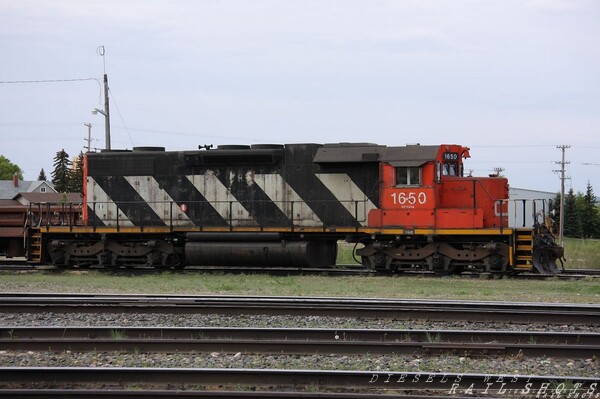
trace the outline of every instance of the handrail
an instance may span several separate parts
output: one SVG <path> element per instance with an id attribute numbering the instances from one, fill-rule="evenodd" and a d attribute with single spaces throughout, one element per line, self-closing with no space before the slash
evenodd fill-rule
<path id="1" fill-rule="evenodd" d="M 141 210 L 148 210 L 148 206 L 153 212 L 154 220 L 159 220 L 172 230 L 179 225 L 193 225 L 193 221 L 187 222 L 188 218 L 183 219 L 180 215 L 186 215 L 194 208 L 208 206 L 217 211 L 221 208 L 227 210 L 220 214 L 226 219 L 231 229 L 243 222 L 256 222 L 260 228 L 269 227 L 270 214 L 259 217 L 249 212 L 244 205 L 237 201 L 225 200 L 221 201 L 185 201 L 186 211 L 181 211 L 176 201 L 120 201 L 116 203 L 111 201 L 94 201 L 87 204 L 91 211 L 84 225 L 97 229 L 97 220 L 102 220 L 114 226 L 119 230 L 131 223 L 137 227 L 148 227 L 151 223 L 141 215 Z M 310 205 L 297 201 L 277 201 L 263 200 L 251 201 L 250 204 L 258 208 L 267 204 L 275 204 L 287 218 L 292 229 L 296 227 L 294 223 L 302 221 L 302 217 L 298 218 L 295 214 L 303 208 L 305 213 L 316 214 L 315 209 L 326 207 L 335 204 L 342 204 L 359 223 L 368 219 L 368 199 L 348 201 L 330 200 L 311 201 Z M 67 226 L 72 227 L 83 224 L 83 220 L 75 218 L 75 210 L 80 213 L 83 203 L 31 203 L 30 207 L 36 206 L 40 208 L 40 223 L 47 227 L 54 226 Z M 240 206 L 247 211 L 246 216 L 236 216 L 236 206 Z M 318 225 L 325 227 L 323 222 Z M 57 210 L 62 212 L 55 214 Z M 69 215 L 65 214 L 69 209 Z M 126 215 L 124 219 L 121 215 Z"/>
<path id="2" fill-rule="evenodd" d="M 27 205 L 26 227 L 48 227 L 56 225 L 67 226 L 71 227 L 77 225 L 82 220 L 75 215 L 79 214 L 83 206 L 81 202 L 32 202 Z"/>
<path id="3" fill-rule="evenodd" d="M 150 224 L 141 219 L 129 219 L 129 215 L 123 212 L 123 208 L 153 207 L 160 210 L 161 205 L 167 213 L 157 215 L 166 226 L 173 230 L 176 226 L 200 224 L 199 220 L 189 221 L 180 217 L 195 207 L 209 206 L 214 209 L 221 204 L 227 204 L 226 220 L 232 228 L 242 222 L 253 222 L 262 228 L 269 226 L 269 215 L 261 218 L 248 214 L 244 217 L 238 217 L 234 214 L 235 206 L 237 201 L 192 201 L 186 202 L 187 208 L 186 212 L 180 211 L 176 201 L 158 201 L 149 203 L 144 201 L 122 201 L 117 203 L 106 201 L 95 201 L 87 204 L 91 209 L 86 225 L 94 228 L 98 228 L 97 219 L 112 223 L 119 229 L 128 226 L 128 221 L 137 226 L 146 227 Z M 510 227 L 531 227 L 537 224 L 543 224 L 546 217 L 552 208 L 552 200 L 540 198 L 531 199 L 529 198 L 494 199 L 502 223 L 501 228 Z M 81 214 L 83 204 L 79 202 L 44 202 L 28 204 L 28 214 L 26 218 L 27 227 L 40 227 L 63 226 L 73 227 L 83 225 L 84 221 L 76 216 Z M 316 209 L 332 204 L 342 204 L 359 223 L 367 219 L 368 213 L 366 207 L 368 200 L 331 201 L 312 201 L 310 205 L 296 201 L 252 201 L 256 207 L 269 203 L 275 203 L 289 220 L 289 226 L 293 229 L 302 221 L 302 217 L 298 218 L 296 214 L 303 206 L 305 212 L 314 213 Z M 504 226 L 504 219 L 507 215 L 509 220 L 508 226 Z M 102 210 L 107 212 L 108 218 L 101 215 Z M 123 219 L 119 214 L 124 214 L 128 219 Z M 329 228 L 323 223 L 319 223 L 324 228 Z"/>

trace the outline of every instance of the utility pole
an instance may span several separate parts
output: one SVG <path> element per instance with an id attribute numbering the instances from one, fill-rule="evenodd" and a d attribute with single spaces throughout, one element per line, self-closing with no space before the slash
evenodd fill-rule
<path id="1" fill-rule="evenodd" d="M 105 141 L 106 143 L 105 148 L 110 151 L 111 147 L 110 126 L 109 107 L 109 101 L 108 92 L 109 92 L 107 75 L 105 72 L 104 77 L 104 89 L 105 105 L 104 109 L 105 123 Z"/>
<path id="2" fill-rule="evenodd" d="M 88 135 L 87 139 L 84 138 L 85 141 L 87 141 L 87 152 L 91 152 L 91 143 L 92 139 L 91 136 L 92 124 L 90 123 L 84 123 L 84 127 L 85 125 L 88 129 Z"/>
<path id="3" fill-rule="evenodd" d="M 569 164 L 569 162 L 566 162 L 565 157 L 566 149 L 570 148 L 570 145 L 560 145 L 556 148 L 561 149 L 562 153 L 562 157 L 560 162 L 554 162 L 562 167 L 560 170 L 555 172 L 560 172 L 561 185 L 560 200 L 560 210 L 559 233 L 559 245 L 564 247 L 564 205 L 565 185 L 565 181 L 567 178 L 565 175 L 565 165 Z"/>
<path id="4" fill-rule="evenodd" d="M 103 60 L 104 82 L 104 111 L 96 108 L 91 112 L 94 114 L 101 113 L 105 118 L 105 147 L 108 151 L 111 149 L 110 126 L 109 100 L 108 92 L 109 94 L 108 80 L 106 72 L 105 57 L 105 47 L 100 45 L 97 49 L 97 53 L 101 56 Z"/>

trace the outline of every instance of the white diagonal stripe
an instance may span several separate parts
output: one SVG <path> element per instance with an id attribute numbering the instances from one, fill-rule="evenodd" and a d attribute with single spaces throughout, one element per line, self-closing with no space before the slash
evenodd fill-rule
<path id="1" fill-rule="evenodd" d="M 95 181 L 92 177 L 88 177 L 87 188 L 87 201 L 90 212 L 95 212 L 98 218 L 107 226 L 116 226 L 117 222 L 116 218 L 118 214 L 118 225 L 121 227 L 130 227 L 134 226 L 133 224 L 122 211 L 119 210 L 117 206 L 102 188 Z"/>
<path id="2" fill-rule="evenodd" d="M 229 223 L 230 219 L 233 226 L 238 226 L 257 225 L 254 219 L 237 199 L 231 193 L 211 171 L 207 171 L 205 175 L 188 175 L 187 177 L 196 188 L 219 214 L 225 220 Z"/>
<path id="3" fill-rule="evenodd" d="M 360 222 L 364 225 L 366 224 L 369 211 L 377 208 L 368 198 L 365 194 L 352 180 L 347 174 L 341 173 L 319 173 L 315 174 L 331 192 L 336 198 L 352 215 L 356 217 L 358 222 Z"/>
<path id="4" fill-rule="evenodd" d="M 193 224 L 187 215 L 181 211 L 179 207 L 166 191 L 161 188 L 159 184 L 153 176 L 125 176 L 125 179 L 147 204 L 158 216 L 162 220 L 168 225 L 172 222 L 173 226 L 189 226 Z"/>
<path id="5" fill-rule="evenodd" d="M 255 174 L 254 181 L 263 191 L 277 206 L 286 216 L 289 220 L 293 219 L 294 225 L 307 226 L 322 226 L 322 221 L 304 201 L 287 183 L 280 174 Z"/>

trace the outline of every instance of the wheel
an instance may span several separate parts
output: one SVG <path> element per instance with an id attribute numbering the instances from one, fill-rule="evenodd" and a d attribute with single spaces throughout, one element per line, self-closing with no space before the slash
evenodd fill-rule
<path id="1" fill-rule="evenodd" d="M 164 260 L 164 266 L 166 269 L 179 270 L 185 268 L 185 263 L 181 256 L 177 254 L 167 254 Z"/>
<path id="2" fill-rule="evenodd" d="M 430 271 L 433 271 L 436 275 L 440 275 L 440 276 L 452 274 L 456 271 L 456 266 L 450 263 L 450 258 L 443 255 L 437 253 L 430 256 L 427 260 L 429 267 Z"/>
<path id="3" fill-rule="evenodd" d="M 487 266 L 487 270 L 491 272 L 500 272 L 504 271 L 505 267 L 506 266 L 508 262 L 501 254 L 495 253 L 488 256 L 485 261 Z"/>

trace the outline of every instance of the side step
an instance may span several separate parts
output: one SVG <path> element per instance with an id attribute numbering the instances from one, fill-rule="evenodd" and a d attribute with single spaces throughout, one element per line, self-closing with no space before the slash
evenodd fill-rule
<path id="1" fill-rule="evenodd" d="M 516 270 L 531 270 L 532 266 L 533 242 L 533 229 L 529 228 L 519 228 L 515 230 L 515 240 L 516 266 Z"/>
<path id="2" fill-rule="evenodd" d="M 28 231 L 27 254 L 27 263 L 37 264 L 41 263 L 42 253 L 42 232 L 38 229 L 33 228 Z"/>

